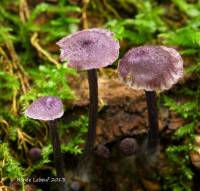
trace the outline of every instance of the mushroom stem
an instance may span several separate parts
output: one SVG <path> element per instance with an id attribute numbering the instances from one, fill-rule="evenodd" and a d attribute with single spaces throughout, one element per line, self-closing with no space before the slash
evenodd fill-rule
<path id="1" fill-rule="evenodd" d="M 149 128 L 147 144 L 147 150 L 152 153 L 156 152 L 158 145 L 159 141 L 158 122 L 158 114 L 156 98 L 156 92 L 154 91 L 145 91 L 147 103 L 148 113 L 148 122 Z"/>
<path id="2" fill-rule="evenodd" d="M 90 102 L 89 111 L 89 126 L 86 141 L 83 155 L 85 159 L 88 158 L 92 151 L 95 141 L 96 133 L 96 129 L 98 113 L 98 89 L 97 74 L 96 69 L 90 69 L 92 70 L 88 70 L 88 74 L 89 92 L 89 98 Z"/>
<path id="3" fill-rule="evenodd" d="M 67 186 L 65 182 L 64 169 L 64 162 L 63 157 L 61 151 L 61 147 L 58 133 L 57 128 L 57 121 L 55 120 L 51 120 L 53 121 L 48 121 L 49 129 L 49 133 L 53 148 L 54 166 L 55 164 L 57 179 L 58 177 L 60 181 L 58 181 L 58 183 L 59 191 L 68 191 Z"/>

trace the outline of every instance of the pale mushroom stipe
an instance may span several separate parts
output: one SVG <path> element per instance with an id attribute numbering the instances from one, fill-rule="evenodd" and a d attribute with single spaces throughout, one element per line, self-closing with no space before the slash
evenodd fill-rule
<path id="1" fill-rule="evenodd" d="M 60 57 L 62 61 L 68 61 L 68 66 L 73 68 L 77 70 L 88 70 L 89 96 L 90 101 L 89 112 L 89 127 L 83 156 L 86 160 L 91 153 L 94 146 L 96 134 L 96 130 L 98 107 L 98 89 L 97 74 L 96 69 L 100 68 L 105 67 L 112 64 L 118 58 L 119 52 L 119 42 L 113 38 L 113 33 L 104 29 L 99 29 L 95 28 L 91 29 L 88 29 L 77 32 L 64 38 L 57 42 L 61 50 L 61 54 Z"/>
<path id="2" fill-rule="evenodd" d="M 154 153 L 157 149 L 159 141 L 158 130 L 158 116 L 156 98 L 156 91 L 160 91 L 170 89 L 173 85 L 177 83 L 179 79 L 183 76 L 183 61 L 179 53 L 175 49 L 163 46 L 140 46 L 129 50 L 120 61 L 118 67 L 118 71 L 120 79 L 134 89 L 141 89 L 145 90 L 148 111 L 149 127 L 148 139 L 147 146 L 147 150 Z"/>
<path id="3" fill-rule="evenodd" d="M 64 172 L 64 164 L 63 157 L 61 151 L 60 142 L 58 133 L 57 128 L 57 123 L 56 119 L 61 118 L 64 113 L 63 105 L 61 100 L 59 98 L 52 96 L 45 96 L 40 98 L 35 101 L 27 108 L 25 112 L 25 116 L 30 117 L 28 118 L 35 119 L 45 121 L 47 121 L 49 126 L 49 133 L 52 144 L 53 150 L 54 162 L 56 170 L 56 174 L 58 178 L 62 178 L 65 179 Z M 66 191 L 68 190 L 65 181 L 58 183 L 59 191 Z"/>

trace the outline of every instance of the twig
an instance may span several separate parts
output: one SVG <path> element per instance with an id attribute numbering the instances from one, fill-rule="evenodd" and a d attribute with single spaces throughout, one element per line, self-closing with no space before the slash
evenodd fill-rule
<path id="1" fill-rule="evenodd" d="M 15 115 L 17 115 L 17 111 L 18 111 L 16 98 L 17 96 L 17 91 L 15 88 L 13 91 L 12 107 L 12 110 Z"/>
<path id="2" fill-rule="evenodd" d="M 83 29 L 87 29 L 89 27 L 87 17 L 87 8 L 90 1 L 91 0 L 83 0 L 82 16 Z"/>
<path id="3" fill-rule="evenodd" d="M 21 86 L 23 93 L 26 93 L 27 89 L 26 91 L 26 85 L 25 84 L 22 76 L 21 73 L 17 72 L 17 76 L 20 81 L 21 85 Z"/>
<path id="4" fill-rule="evenodd" d="M 7 135 L 8 133 L 9 126 L 8 122 L 4 119 L 0 119 L 0 124 L 2 124 L 2 128 Z"/>
<path id="5" fill-rule="evenodd" d="M 58 61 L 53 58 L 52 57 L 51 55 L 40 46 L 39 41 L 37 37 L 38 37 L 38 33 L 35 32 L 31 37 L 31 43 L 33 46 L 34 47 L 35 47 L 37 51 L 46 57 L 51 63 L 55 64 L 57 68 L 60 68 L 60 65 Z"/>
<path id="6" fill-rule="evenodd" d="M 20 149 L 21 145 L 22 145 L 26 153 L 27 149 L 26 142 L 30 144 L 30 145 L 34 145 L 34 139 L 24 132 L 19 128 L 17 128 L 18 140 L 18 146 Z"/>
<path id="7" fill-rule="evenodd" d="M 6 47 L 7 48 L 11 58 L 11 63 L 14 70 L 16 70 L 16 73 L 18 77 L 20 80 L 23 93 L 27 93 L 26 92 L 30 87 L 27 75 L 23 67 L 20 63 L 20 61 L 18 55 L 16 54 L 14 46 L 12 42 L 10 41 L 9 41 L 5 43 Z"/>
<path id="8" fill-rule="evenodd" d="M 24 23 L 27 21 L 30 15 L 28 5 L 26 0 L 20 0 L 19 9 L 19 13 L 21 21 Z"/>
<path id="9" fill-rule="evenodd" d="M 9 74 L 13 74 L 13 68 L 11 63 L 7 55 L 3 49 L 4 48 L 0 47 L 0 56 L 1 54 L 3 58 L 4 58 L 2 62 L 2 65 L 3 63 L 6 69 L 6 70 L 7 72 L 7 69 Z"/>
<path id="10" fill-rule="evenodd" d="M 104 5 L 109 11 L 113 13 L 116 18 L 119 19 L 121 18 L 117 11 L 110 5 L 108 4 L 106 0 L 103 0 Z"/>

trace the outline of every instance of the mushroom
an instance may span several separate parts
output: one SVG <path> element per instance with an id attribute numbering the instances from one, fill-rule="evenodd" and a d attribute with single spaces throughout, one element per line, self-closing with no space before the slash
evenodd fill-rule
<path id="1" fill-rule="evenodd" d="M 98 145 L 95 151 L 95 154 L 99 157 L 104 159 L 108 159 L 109 158 L 111 153 L 110 152 L 109 148 L 106 146 L 102 144 L 101 144 L 99 145 Z"/>
<path id="2" fill-rule="evenodd" d="M 118 67 L 118 71 L 120 79 L 127 84 L 132 88 L 137 89 L 141 89 L 145 90 L 148 112 L 148 119 L 149 129 L 147 143 L 147 149 L 150 153 L 156 151 L 158 146 L 159 141 L 158 122 L 158 116 L 156 100 L 156 91 L 166 90 L 172 87 L 173 84 L 177 83 L 183 74 L 183 61 L 180 55 L 175 49 L 163 46 L 141 46 L 134 48 L 130 49 L 120 61 Z"/>
<path id="3" fill-rule="evenodd" d="M 31 105 L 27 108 L 25 112 L 25 116 L 30 117 L 28 118 L 35 119 L 45 121 L 47 121 L 49 126 L 49 133 L 53 148 L 54 164 L 55 164 L 56 172 L 58 178 L 64 178 L 64 164 L 63 157 L 61 152 L 61 148 L 57 128 L 57 123 L 56 119 L 60 118 L 63 116 L 64 112 L 62 101 L 57 97 L 51 96 L 44 96 L 31 103 Z M 64 181 L 60 181 L 59 184 L 59 190 L 62 191 L 66 191 L 67 189 L 66 183 Z"/>
<path id="4" fill-rule="evenodd" d="M 96 129 L 98 109 L 98 89 L 97 74 L 96 69 L 110 65 L 118 58 L 119 50 L 119 42 L 113 39 L 113 33 L 104 29 L 92 28 L 94 29 L 87 29 L 80 31 L 68 36 L 63 38 L 57 42 L 61 50 L 61 56 L 60 54 L 61 61 L 68 61 L 68 66 L 76 69 L 77 70 L 88 70 L 89 96 L 90 101 L 89 114 L 89 127 L 85 146 L 83 155 L 86 160 L 92 151 L 95 141 L 96 133 Z"/>
<path id="5" fill-rule="evenodd" d="M 122 154 L 126 156 L 130 156 L 136 153 L 137 149 L 138 149 L 138 145 L 136 139 L 132 138 L 124 138 L 121 142 L 120 141 L 119 148 Z"/>
<path id="6" fill-rule="evenodd" d="M 37 147 L 34 147 L 30 149 L 28 155 L 29 153 L 29 156 L 32 161 L 36 161 L 41 159 L 41 149 Z"/>

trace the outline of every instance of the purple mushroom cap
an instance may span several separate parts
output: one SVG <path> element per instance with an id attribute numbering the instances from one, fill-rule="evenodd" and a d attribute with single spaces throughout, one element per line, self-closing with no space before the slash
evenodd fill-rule
<path id="1" fill-rule="evenodd" d="M 133 138 L 125 138 L 120 142 L 119 147 L 120 151 L 126 156 L 129 156 L 135 154 L 138 148 L 138 146 L 137 141 Z"/>
<path id="2" fill-rule="evenodd" d="M 95 154 L 100 157 L 106 159 L 108 159 L 111 153 L 110 152 L 109 148 L 104 145 L 98 145 L 95 151 Z"/>
<path id="3" fill-rule="evenodd" d="M 48 121 L 56 119 L 62 117 L 63 113 L 64 113 L 63 104 L 61 100 L 57 97 L 51 96 L 44 96 L 31 103 L 31 105 L 27 108 L 25 112 L 25 116 L 29 117 L 29 118 L 41 120 L 46 121 Z"/>
<path id="4" fill-rule="evenodd" d="M 31 159 L 31 160 L 36 161 L 40 159 L 42 155 L 41 154 L 41 149 L 37 147 L 33 147 L 35 148 L 31 148 L 29 151 L 29 155 Z"/>
<path id="5" fill-rule="evenodd" d="M 118 68 L 119 77 L 126 83 L 131 87 L 137 89 L 143 89 L 147 91 L 162 90 L 171 88 L 173 84 L 177 83 L 177 82 L 183 75 L 183 61 L 179 53 L 175 49 L 162 46 L 142 46 L 130 49 L 120 61 Z"/>
<path id="6" fill-rule="evenodd" d="M 105 67 L 112 64 L 118 57 L 119 53 L 119 42 L 114 39 L 113 37 L 113 33 L 108 31 L 104 29 L 99 29 L 93 28 L 95 29 L 88 29 L 80 31 L 68 36 L 63 38 L 59 41 L 57 43 L 59 46 L 61 50 L 61 56 L 60 54 L 61 61 L 68 61 L 68 66 L 74 68 L 78 70 L 85 70 L 94 69 L 98 68 Z"/>

